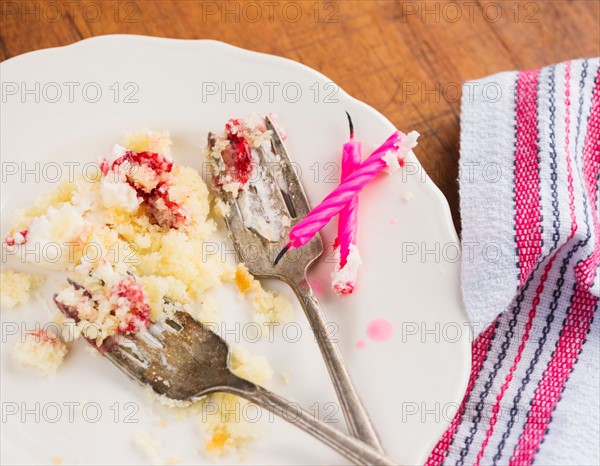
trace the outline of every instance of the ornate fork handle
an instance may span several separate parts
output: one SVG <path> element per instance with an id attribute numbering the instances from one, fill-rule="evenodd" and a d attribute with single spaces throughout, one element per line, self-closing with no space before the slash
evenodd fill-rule
<path id="1" fill-rule="evenodd" d="M 235 380 L 229 383 L 227 387 L 223 387 L 223 391 L 227 391 L 242 397 L 273 413 L 287 421 L 293 424 L 330 447 L 355 464 L 360 465 L 395 465 L 395 463 L 372 447 L 357 439 L 349 436 L 316 419 L 313 415 L 302 409 L 296 404 L 292 404 L 284 398 L 259 386 L 233 376 Z"/>
<path id="2" fill-rule="evenodd" d="M 340 403 L 351 435 L 367 443 L 380 452 L 384 451 L 379 439 L 368 414 L 354 387 L 337 344 L 329 337 L 327 329 L 327 322 L 321 310 L 317 300 L 305 276 L 296 280 L 288 282 L 299 299 L 311 326 L 323 357 Z"/>

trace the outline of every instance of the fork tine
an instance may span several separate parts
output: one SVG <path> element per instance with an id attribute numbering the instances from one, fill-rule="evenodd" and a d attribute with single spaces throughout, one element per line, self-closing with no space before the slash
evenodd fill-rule
<path id="1" fill-rule="evenodd" d="M 221 189 L 215 189 L 213 190 L 220 199 L 223 202 L 230 207 L 230 213 L 224 219 L 234 245 L 239 261 L 244 261 L 244 257 L 243 248 L 245 244 L 251 244 L 248 242 L 256 242 L 256 238 L 254 234 L 250 233 L 244 224 L 243 218 L 238 205 L 234 200 Z M 216 139 L 214 133 L 209 132 L 208 137 L 208 144 L 211 149 L 214 145 Z"/>
<path id="2" fill-rule="evenodd" d="M 187 400 L 196 393 L 194 386 L 177 384 L 174 377 L 182 378 L 182 373 L 174 374 L 173 369 L 177 366 L 179 371 L 187 375 L 195 372 L 196 359 L 194 358 L 190 340 L 183 331 L 179 332 L 164 322 L 160 321 L 151 324 L 155 327 L 151 331 L 143 331 L 127 336 L 120 335 L 112 341 L 104 344 L 109 348 L 102 353 L 122 371 L 143 386 L 150 386 L 157 394 L 166 396 L 175 400 Z M 181 325 L 175 317 L 167 317 Z"/>
<path id="3" fill-rule="evenodd" d="M 215 187 L 214 192 L 220 199 L 230 207 L 230 213 L 224 219 L 235 249 L 239 262 L 245 263 L 256 277 L 261 278 L 272 272 L 270 266 L 270 260 L 265 261 L 264 267 L 255 267 L 258 257 L 265 258 L 270 257 L 281 248 L 287 237 L 287 230 L 285 230 L 278 241 L 269 241 L 252 229 L 247 227 L 237 199 L 220 189 Z M 260 147 L 254 149 L 259 158 L 259 162 L 262 169 L 260 173 L 264 176 L 264 181 L 274 187 L 269 195 L 274 200 L 274 208 L 288 216 L 291 224 L 295 221 L 287 207 L 288 203 L 285 199 L 280 185 L 271 171 L 267 170 L 265 164 L 267 156 L 264 150 Z M 213 147 L 216 139 L 214 133 L 209 133 L 208 138 L 209 149 Z"/>
<path id="4" fill-rule="evenodd" d="M 282 182 L 280 182 L 280 177 L 276 177 L 272 170 L 276 168 L 273 160 L 269 160 L 266 153 L 262 147 L 255 148 L 255 149 L 259 157 L 260 167 L 261 165 L 260 175 L 264 177 L 266 184 L 274 187 L 272 200 L 274 201 L 274 210 L 284 210 L 287 205 L 284 198 L 285 190 L 287 186 L 282 186 Z"/>
<path id="5" fill-rule="evenodd" d="M 114 346 L 103 354 L 113 363 L 135 380 L 142 381 L 149 366 L 149 362 L 141 357 L 138 351 L 119 344 Z"/>
<path id="6" fill-rule="evenodd" d="M 288 197 L 289 201 L 293 206 L 296 214 L 295 221 L 298 221 L 311 211 L 307 196 L 295 170 L 284 143 L 280 134 L 275 125 L 270 118 L 266 115 L 265 122 L 268 130 L 272 131 L 272 137 L 271 139 L 274 151 L 284 163 L 284 176 L 288 189 Z"/>

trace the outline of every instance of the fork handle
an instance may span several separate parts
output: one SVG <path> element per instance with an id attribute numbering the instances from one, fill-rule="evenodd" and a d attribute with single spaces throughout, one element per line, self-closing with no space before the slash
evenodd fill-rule
<path id="1" fill-rule="evenodd" d="M 356 465 L 392 465 L 396 464 L 377 450 L 363 442 L 347 435 L 318 420 L 311 414 L 301 408 L 295 403 L 291 403 L 284 398 L 259 386 L 243 381 L 246 386 L 242 390 L 239 381 L 230 386 L 227 391 L 243 397 L 293 424 L 330 447 Z"/>
<path id="2" fill-rule="evenodd" d="M 351 435 L 363 441 L 383 453 L 384 451 L 370 418 L 354 387 L 349 374 L 345 366 L 342 355 L 336 343 L 329 337 L 327 329 L 327 322 L 322 312 L 310 285 L 304 275 L 300 280 L 290 283 L 304 310 L 313 331 L 333 384 Z"/>

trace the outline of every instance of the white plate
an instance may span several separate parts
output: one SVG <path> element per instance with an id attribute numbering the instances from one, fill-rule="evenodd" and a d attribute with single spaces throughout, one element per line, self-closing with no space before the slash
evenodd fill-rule
<path id="1" fill-rule="evenodd" d="M 79 162 L 76 171 L 106 152 L 124 133 L 144 127 L 171 130 L 175 161 L 203 169 L 200 153 L 209 130 L 220 130 L 229 117 L 275 112 L 288 133 L 287 147 L 302 170 L 303 183 L 314 205 L 336 185 L 341 145 L 349 137 L 344 110 L 349 110 L 366 151 L 384 141 L 395 127 L 379 113 L 341 91 L 322 74 L 287 59 L 251 52 L 214 41 L 185 41 L 133 36 L 104 36 L 64 47 L 25 54 L 2 63 L 1 157 L 2 163 L 2 230 L 5 234 L 14 210 L 27 204 L 60 173 L 68 176 L 68 162 Z M 333 264 L 323 259 L 310 273 L 327 317 L 339 327 L 336 334 L 350 370 L 391 457 L 401 464 L 421 464 L 449 423 L 465 389 L 470 366 L 469 334 L 461 299 L 456 235 L 445 199 L 412 158 L 408 172 L 382 177 L 361 194 L 359 245 L 364 259 L 358 288 L 352 297 L 338 298 L 327 289 Z M 102 358 L 95 358 L 79 344 L 55 377 L 46 379 L 14 366 L 8 351 L 16 339 L 13 324 L 46 322 L 52 311 L 34 301 L 21 309 L 2 311 L 1 387 L 2 391 L 2 463 L 46 464 L 56 455 L 65 463 L 143 464 L 147 462 L 133 446 L 132 437 L 143 428 L 165 441 L 161 459 L 177 455 L 184 464 L 213 464 L 213 460 L 203 452 L 201 435 L 193 420 L 171 421 L 166 428 L 158 427 L 155 416 L 160 410 L 142 391 Z M 287 339 L 278 334 L 274 342 L 239 342 L 254 352 L 267 355 L 276 373 L 270 388 L 335 420 L 335 395 L 300 308 L 296 309 L 297 327 L 287 327 Z M 265 435 L 248 447 L 246 464 L 338 464 L 346 461 L 294 427 L 264 416 L 260 422 Z M 365 338 L 368 323 L 379 316 L 393 321 L 397 332 L 385 344 L 368 341 L 365 349 L 358 349 L 355 342 Z M 248 315 L 236 302 L 226 297 L 228 329 Z M 61 278 L 56 276 L 42 289 L 46 300 Z M 324 241 L 330 245 L 336 233 L 332 224 L 324 232 Z M 2 265 L 24 270 L 32 269 L 10 259 Z M 278 374 L 290 371 L 292 384 L 284 385 Z M 291 343 L 298 327 L 303 337 Z M 234 455 L 224 461 L 236 462 L 242 458 Z M 71 417 L 68 402 L 77 404 Z M 281 284 L 270 284 L 292 295 Z M 33 168 L 41 179 L 26 171 Z M 94 102 L 98 88 L 102 95 Z"/>

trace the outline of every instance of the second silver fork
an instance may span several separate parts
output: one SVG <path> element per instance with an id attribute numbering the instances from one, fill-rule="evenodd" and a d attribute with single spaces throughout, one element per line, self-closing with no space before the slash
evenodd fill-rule
<path id="1" fill-rule="evenodd" d="M 233 241 L 239 260 L 244 263 L 250 272 L 258 278 L 276 278 L 285 282 L 292 288 L 299 300 L 310 324 L 332 381 L 346 421 L 350 434 L 382 452 L 384 451 L 369 415 L 355 389 L 338 346 L 330 337 L 327 328 L 327 323 L 307 278 L 307 269 L 323 252 L 322 241 L 318 235 L 302 248 L 288 253 L 275 267 L 273 263 L 276 255 L 287 243 L 287 233 L 277 241 L 269 241 L 248 226 L 248 212 L 243 211 L 232 196 L 220 189 L 215 188 L 221 200 L 230 206 L 231 210 L 225 221 Z M 298 176 L 295 171 L 282 140 L 275 126 L 270 119 L 265 117 L 267 127 L 272 133 L 270 152 L 262 147 L 256 149 L 262 166 L 259 175 L 253 183 L 266 183 L 272 204 L 270 207 L 289 217 L 292 226 L 310 212 L 310 206 Z M 209 137 L 209 146 L 214 145 L 215 139 L 212 133 Z M 273 167 L 280 169 L 277 173 L 268 168 Z M 251 191 L 256 191 L 251 181 Z"/>

